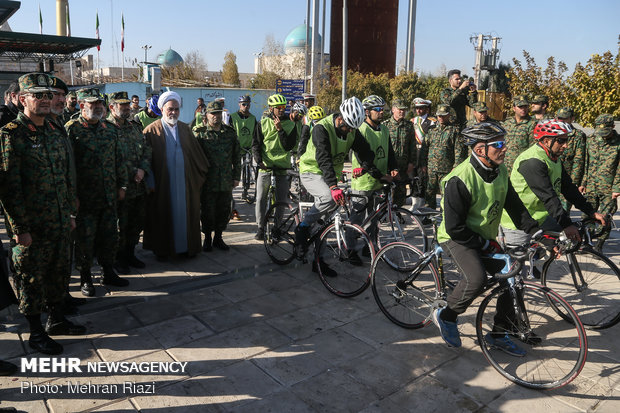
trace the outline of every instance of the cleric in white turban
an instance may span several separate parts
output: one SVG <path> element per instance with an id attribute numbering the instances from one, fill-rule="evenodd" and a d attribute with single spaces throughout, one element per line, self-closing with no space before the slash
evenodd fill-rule
<path id="1" fill-rule="evenodd" d="M 192 257 L 201 251 L 200 210 L 200 192 L 206 176 L 208 165 L 206 156 L 186 123 L 179 121 L 181 99 L 178 93 L 169 90 L 159 97 L 158 104 L 162 114 L 162 118 L 146 127 L 144 133 L 146 141 L 152 148 L 152 176 L 147 177 L 147 184 L 152 191 L 148 197 L 143 247 L 153 251 L 160 260 L 165 260 L 171 256 L 181 255 Z"/>

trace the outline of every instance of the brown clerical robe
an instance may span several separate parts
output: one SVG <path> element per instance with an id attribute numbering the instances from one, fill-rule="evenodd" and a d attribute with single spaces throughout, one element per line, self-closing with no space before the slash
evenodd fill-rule
<path id="1" fill-rule="evenodd" d="M 155 184 L 155 191 L 150 193 L 147 198 L 146 213 L 143 241 L 143 247 L 154 252 L 158 256 L 167 257 L 175 254 L 175 250 L 172 224 L 169 173 L 167 166 L 166 139 L 162 120 L 158 120 L 144 128 L 145 141 L 152 147 L 152 159 L 151 168 Z M 179 121 L 178 126 L 178 136 L 183 153 L 185 176 L 185 193 L 187 213 L 187 231 L 188 255 L 193 256 L 201 251 L 200 210 L 200 199 L 201 189 L 204 182 L 209 164 L 200 145 L 187 124 Z"/>

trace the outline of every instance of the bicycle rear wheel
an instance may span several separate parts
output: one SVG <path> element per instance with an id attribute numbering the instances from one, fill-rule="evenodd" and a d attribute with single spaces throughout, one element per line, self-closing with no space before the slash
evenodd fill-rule
<path id="1" fill-rule="evenodd" d="M 433 302 L 440 296 L 441 286 L 439 276 L 433 264 L 429 262 L 424 268 L 420 268 L 420 259 L 423 255 L 420 250 L 406 243 L 400 242 L 387 245 L 378 252 L 371 269 L 371 284 L 374 297 L 380 309 L 389 320 L 404 328 L 415 329 L 423 327 L 430 323 L 433 309 Z M 410 268 L 410 271 L 403 271 L 398 268 Z"/>
<path id="2" fill-rule="evenodd" d="M 277 264 L 284 265 L 289 263 L 295 258 L 295 236 L 294 232 L 299 222 L 298 207 L 285 202 L 276 202 L 267 211 L 263 228 L 265 249 L 272 260 Z"/>
<path id="3" fill-rule="evenodd" d="M 483 299 L 477 314 L 476 327 L 478 342 L 486 359 L 502 376 L 515 383 L 525 387 L 536 389 L 554 389 L 564 386 L 576 378 L 585 364 L 587 352 L 587 339 L 585 330 L 576 313 L 562 297 L 552 290 L 538 284 L 525 282 L 522 288 L 514 287 L 519 297 L 514 298 L 507 287 L 497 287 Z M 508 334 L 516 338 L 514 342 L 527 353 L 522 357 L 507 354 L 488 344 L 485 337 L 493 332 L 493 328 L 497 321 L 496 334 Z M 500 296 L 510 301 L 511 313 L 500 318 L 496 310 Z M 559 315 L 550 303 L 561 309 L 570 322 Z"/>
<path id="4" fill-rule="evenodd" d="M 586 248 L 565 255 L 559 258 L 553 257 L 544 264 L 541 276 L 541 283 L 557 292 L 575 309 L 585 327 L 591 329 L 602 329 L 610 327 L 620 322 L 620 271 L 616 265 L 604 255 L 596 251 Z M 556 310 L 562 311 L 561 307 Z"/>
<path id="5" fill-rule="evenodd" d="M 377 241 L 377 245 L 380 249 L 390 243 L 397 242 L 405 242 L 414 246 L 422 252 L 426 252 L 427 238 L 423 226 L 416 216 L 409 210 L 402 208 L 396 208 L 392 210 L 391 214 L 386 210 L 384 214 L 378 222 Z"/>
<path id="6" fill-rule="evenodd" d="M 337 229 L 336 224 L 332 223 L 324 229 L 320 236 L 315 255 L 318 270 L 320 279 L 328 290 L 338 296 L 346 298 L 353 297 L 363 292 L 368 286 L 370 282 L 370 267 L 375 255 L 374 248 L 365 231 L 357 225 L 342 222 Z M 327 268 L 334 271 L 326 272 Z"/>

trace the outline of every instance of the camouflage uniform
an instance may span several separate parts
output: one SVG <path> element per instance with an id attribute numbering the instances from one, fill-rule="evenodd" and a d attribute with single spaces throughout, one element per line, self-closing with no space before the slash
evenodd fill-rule
<path id="1" fill-rule="evenodd" d="M 440 102 L 451 106 L 456 113 L 456 121 L 455 123 L 461 131 L 465 126 L 467 122 L 466 115 L 466 106 L 471 106 L 477 102 L 478 96 L 476 92 L 470 93 L 469 88 L 463 89 L 454 89 L 450 87 L 444 89 L 440 94 Z"/>
<path id="2" fill-rule="evenodd" d="M 427 203 L 430 208 L 437 208 L 436 196 L 440 192 L 440 182 L 451 170 L 467 158 L 467 148 L 460 139 L 459 127 L 451 124 L 443 125 L 437 123 L 434 128 L 431 128 L 426 136 L 427 146 L 424 146 L 421 156 L 422 163 L 427 165 L 428 173 L 428 181 L 425 198 Z M 449 109 L 443 105 L 439 105 L 437 114 L 442 116 L 444 108 L 447 115 Z"/>
<path id="3" fill-rule="evenodd" d="M 595 121 L 595 132 L 587 139 L 587 166 L 582 185 L 586 187 L 586 198 L 590 204 L 602 214 L 614 214 L 617 209 L 617 199 L 612 199 L 612 193 L 620 193 L 620 172 L 618 168 L 620 161 L 620 135 L 613 129 L 614 125 L 613 117 L 608 114 L 602 114 Z M 604 242 L 609 236 L 609 232 L 601 235 L 597 248 L 601 248 Z"/>
<path id="4" fill-rule="evenodd" d="M 2 183 L 2 202 L 6 212 L 8 222 L 14 234 L 31 234 L 32 242 L 31 246 L 15 245 L 11 251 L 15 269 L 15 282 L 19 299 L 19 310 L 25 315 L 36 315 L 61 302 L 66 289 L 66 275 L 70 272 L 69 257 L 71 223 L 70 216 L 76 213 L 75 190 L 72 186 L 71 179 L 69 155 L 62 130 L 48 119 L 44 120 L 44 126 L 38 127 L 23 113 L 19 113 L 17 119 L 9 123 L 0 130 L 0 141 L 3 149 L 0 167 Z M 48 76 L 37 74 L 46 77 L 32 79 L 32 75 L 21 76 L 20 83 L 36 81 L 42 86 Z"/>
<path id="5" fill-rule="evenodd" d="M 106 121 L 101 121 L 91 126 L 84 117 L 81 115 L 67 123 L 66 127 L 68 135 L 74 146 L 77 180 L 77 192 L 80 208 L 77 217 L 77 261 L 83 274 L 89 274 L 95 252 L 100 266 L 110 269 L 114 261 L 118 245 L 117 214 L 117 205 L 118 193 L 121 188 L 127 188 L 128 182 L 127 169 L 123 155 L 123 147 L 119 142 L 118 129 Z"/>
<path id="6" fill-rule="evenodd" d="M 529 116 L 527 116 L 519 122 L 517 122 L 514 116 L 505 120 L 502 125 L 507 131 L 505 138 L 507 148 L 504 163 L 510 173 L 513 164 L 517 157 L 525 150 L 534 144 L 533 131 L 537 123 L 535 119 Z M 523 96 L 518 96 L 514 98 L 514 105 L 518 107 L 521 103 L 528 104 L 527 99 Z"/>
<path id="7" fill-rule="evenodd" d="M 193 128 L 194 134 L 197 138 L 208 160 L 210 165 L 201 195 L 201 220 L 203 233 L 210 235 L 211 231 L 220 232 L 225 230 L 230 217 L 233 185 L 233 181 L 239 181 L 241 173 L 240 154 L 240 147 L 238 138 L 233 128 L 222 123 L 219 131 L 214 130 L 210 125 L 204 123 Z M 216 102 L 210 102 L 206 110 L 213 110 L 222 107 Z"/>
<path id="8" fill-rule="evenodd" d="M 400 174 L 403 178 L 407 177 L 408 164 L 417 164 L 417 151 L 416 142 L 413 125 L 411 122 L 404 118 L 400 121 L 396 121 L 392 115 L 388 120 L 382 123 L 388 128 L 390 138 L 395 155 L 398 169 Z M 404 205 L 406 201 L 406 187 L 399 185 L 394 189 L 394 202 L 398 205 Z M 393 101 L 393 105 L 399 108 L 407 109 L 400 100 Z"/>
<path id="9" fill-rule="evenodd" d="M 146 213 L 146 197 L 147 193 L 146 182 L 146 175 L 150 174 L 151 147 L 145 143 L 141 124 L 131 118 L 121 122 L 110 113 L 106 121 L 118 129 L 118 138 L 125 162 L 127 172 L 128 182 L 124 200 L 118 202 L 118 221 L 119 237 L 117 257 L 121 262 L 130 260 L 134 255 L 134 248 L 139 243 L 140 234 L 143 230 Z M 111 101 L 117 103 L 129 103 L 126 92 L 118 92 L 112 95 Z M 134 179 L 139 168 L 145 172 L 145 177 L 139 184 Z"/>
<path id="10" fill-rule="evenodd" d="M 472 110 L 476 111 L 477 112 L 487 112 L 488 108 L 484 102 L 477 102 L 473 105 L 472 106 Z M 466 126 L 468 127 L 476 125 L 481 123 L 477 121 L 475 117 L 474 118 L 468 121 Z M 500 122 L 490 117 L 486 117 L 488 118 L 483 122 L 490 123 L 498 123 Z"/>
<path id="11" fill-rule="evenodd" d="M 58 122 L 64 125 L 73 117 L 80 112 L 79 105 L 78 107 L 77 105 L 76 110 L 70 110 L 70 109 L 66 107 L 64 108 L 62 113 L 59 117 Z"/>

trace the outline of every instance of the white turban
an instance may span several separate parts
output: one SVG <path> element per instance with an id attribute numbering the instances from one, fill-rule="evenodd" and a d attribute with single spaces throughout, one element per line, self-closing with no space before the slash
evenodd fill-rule
<path id="1" fill-rule="evenodd" d="M 160 110 L 163 110 L 163 106 L 169 101 L 172 100 L 176 100 L 179 104 L 179 106 L 181 102 L 181 98 L 179 94 L 173 91 L 167 91 L 160 96 L 157 104 Z"/>

